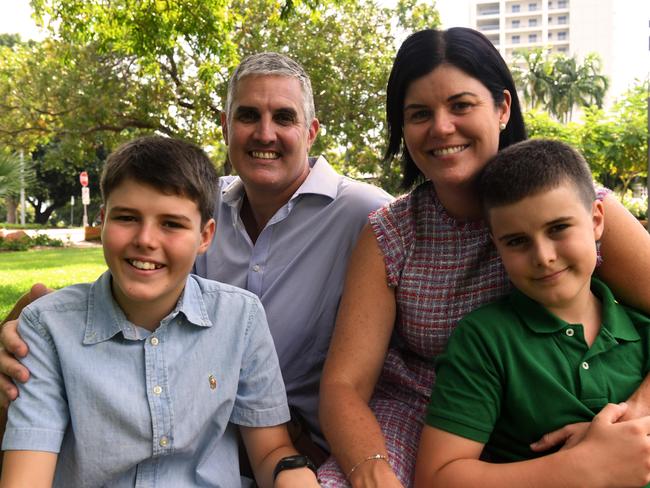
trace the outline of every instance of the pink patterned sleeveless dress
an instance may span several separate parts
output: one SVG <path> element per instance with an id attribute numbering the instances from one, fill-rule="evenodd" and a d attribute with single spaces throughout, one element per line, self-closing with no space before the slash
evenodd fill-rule
<path id="1" fill-rule="evenodd" d="M 467 313 L 506 294 L 511 286 L 496 250 L 491 241 L 484 221 L 458 221 L 449 215 L 438 199 L 432 184 L 427 182 L 387 206 L 372 213 L 369 218 L 384 258 L 389 286 L 395 288 L 397 311 L 395 328 L 382 371 L 370 404 L 384 435 L 391 465 L 403 485 L 408 488 L 413 486 L 414 467 L 425 411 L 435 379 L 434 360 L 445 348 L 449 337 L 459 320 Z M 318 470 L 322 487 L 339 488 L 350 486 L 334 459 L 330 457 Z M 602 200 L 610 191 L 600 187 L 596 196 Z"/>

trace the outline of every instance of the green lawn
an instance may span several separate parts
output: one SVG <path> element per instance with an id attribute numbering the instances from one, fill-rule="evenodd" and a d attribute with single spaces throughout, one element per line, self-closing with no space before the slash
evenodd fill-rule
<path id="1" fill-rule="evenodd" d="M 106 268 L 101 248 L 52 248 L 41 250 L 33 250 L 18 252 L 0 252 L 0 320 L 4 318 L 18 298 L 29 289 L 31 285 L 37 282 L 41 282 L 52 288 L 60 288 L 74 283 L 94 281 Z"/>

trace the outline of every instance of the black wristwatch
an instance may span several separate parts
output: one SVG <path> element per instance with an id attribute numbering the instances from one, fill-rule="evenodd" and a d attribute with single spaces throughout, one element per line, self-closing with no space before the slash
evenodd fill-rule
<path id="1" fill-rule="evenodd" d="M 307 456 L 301 455 L 293 455 L 291 456 L 285 457 L 279 460 L 273 472 L 273 480 L 275 480 L 280 472 L 287 470 L 296 469 L 306 467 L 310 469 L 317 476 L 317 468 L 313 463 Z"/>

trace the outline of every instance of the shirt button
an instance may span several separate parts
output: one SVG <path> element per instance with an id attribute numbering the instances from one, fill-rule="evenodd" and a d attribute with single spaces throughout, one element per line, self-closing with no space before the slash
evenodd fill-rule
<path id="1" fill-rule="evenodd" d="M 169 441 L 167 437 L 166 436 L 162 436 L 159 441 L 159 445 L 162 447 L 166 447 L 169 443 Z"/>
<path id="2" fill-rule="evenodd" d="M 152 337 L 150 341 L 151 345 L 156 346 L 159 344 L 159 339 L 156 337 Z"/>
<path id="3" fill-rule="evenodd" d="M 258 265 L 254 265 L 252 268 L 254 272 L 259 272 L 260 270 L 260 266 Z"/>
<path id="4" fill-rule="evenodd" d="M 158 385 L 156 385 L 153 389 L 153 393 L 156 395 L 160 395 L 162 392 L 162 387 Z"/>
<path id="5" fill-rule="evenodd" d="M 565 332 L 567 336 L 572 337 L 574 334 L 574 330 L 571 328 L 567 328 Z"/>
<path id="6" fill-rule="evenodd" d="M 590 369 L 589 368 L 589 363 L 587 362 L 583 362 L 582 364 L 582 368 L 586 370 Z"/>

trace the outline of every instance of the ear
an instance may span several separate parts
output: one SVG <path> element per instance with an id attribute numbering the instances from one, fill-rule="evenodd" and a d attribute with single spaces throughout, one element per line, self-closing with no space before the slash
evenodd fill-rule
<path id="1" fill-rule="evenodd" d="M 104 224 L 106 215 L 105 214 L 105 207 L 103 203 L 100 207 L 100 219 L 101 225 L 103 228 Z"/>
<path id="2" fill-rule="evenodd" d="M 202 254 L 206 252 L 210 245 L 215 233 L 216 225 L 215 219 L 211 218 L 206 223 L 201 231 L 200 240 L 200 244 L 196 254 Z"/>
<path id="3" fill-rule="evenodd" d="M 499 123 L 507 124 L 509 120 L 510 114 L 510 109 L 512 100 L 512 96 L 508 90 L 504 90 L 504 100 L 500 103 L 498 107 L 499 115 Z"/>
<path id="4" fill-rule="evenodd" d="M 599 241 L 601 239 L 604 229 L 604 206 L 602 200 L 595 200 L 592 205 L 592 218 L 594 233 L 594 237 L 595 241 Z"/>
<path id="5" fill-rule="evenodd" d="M 220 114 L 220 119 L 223 136 L 225 144 L 228 145 L 228 130 L 227 117 L 226 113 L 222 110 Z"/>
<path id="6" fill-rule="evenodd" d="M 312 146 L 315 140 L 319 130 L 319 123 L 318 119 L 314 118 L 311 122 L 308 128 L 308 151 Z"/>

